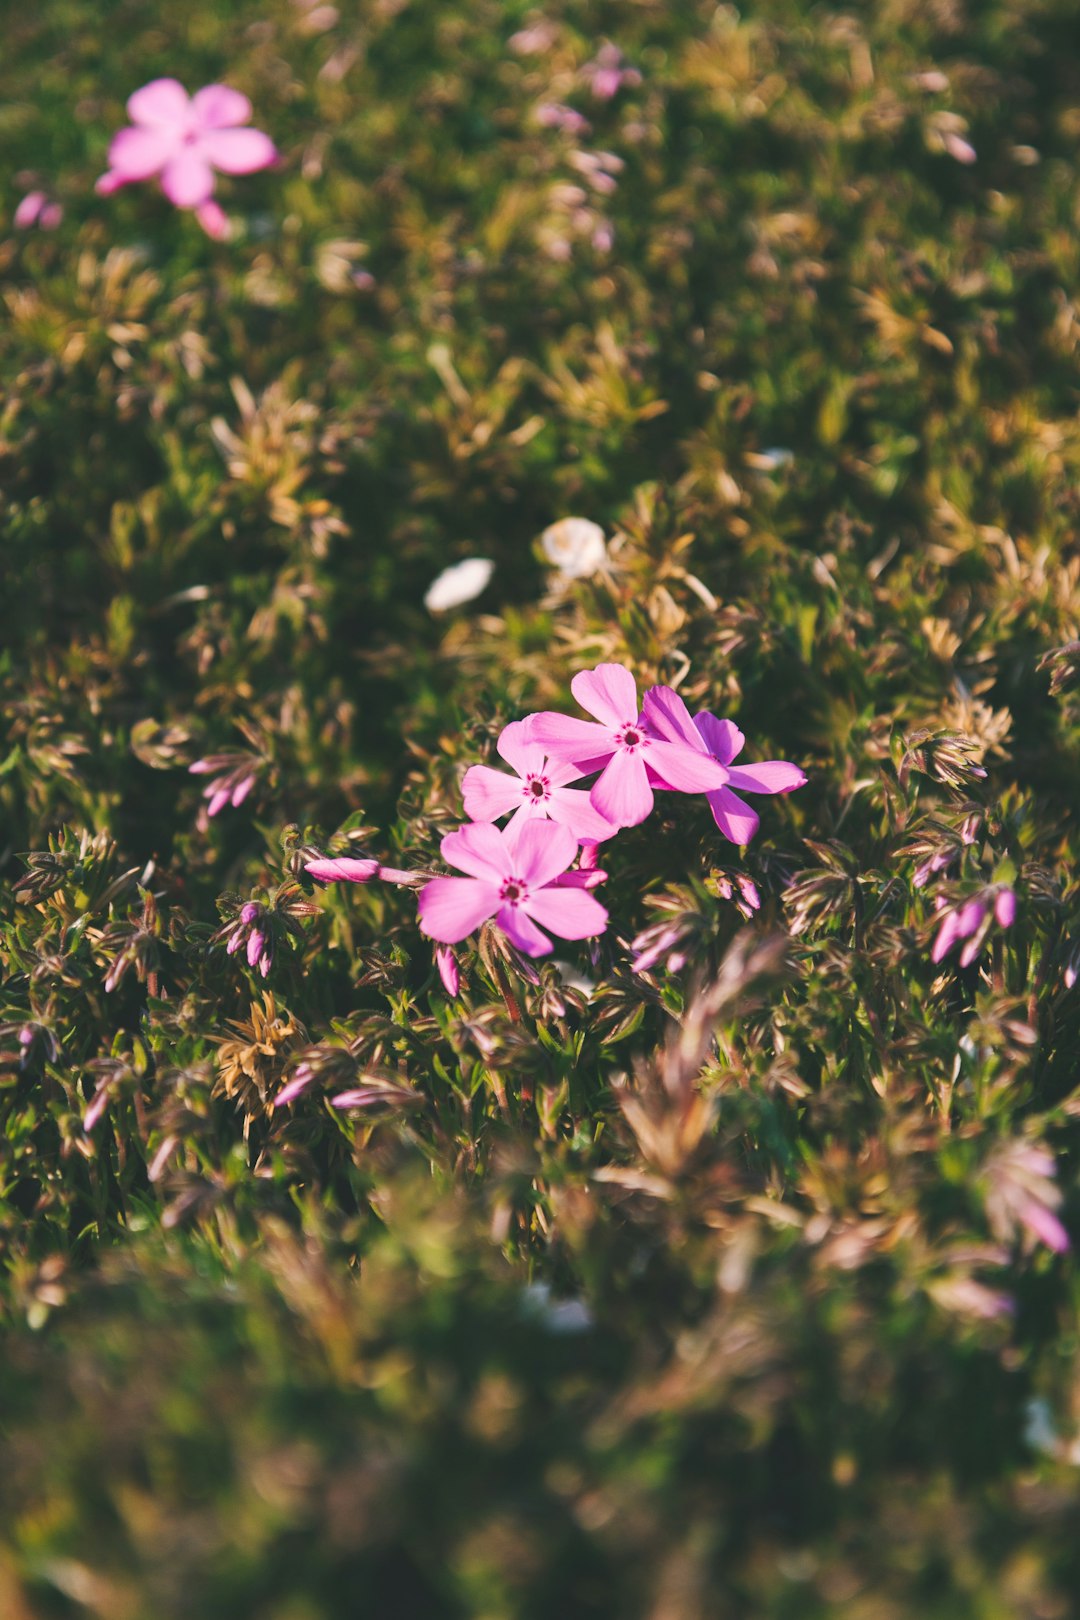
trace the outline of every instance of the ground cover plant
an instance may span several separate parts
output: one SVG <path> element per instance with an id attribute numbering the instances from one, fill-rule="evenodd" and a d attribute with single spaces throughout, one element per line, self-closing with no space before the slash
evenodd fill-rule
<path id="1" fill-rule="evenodd" d="M 50 0 L 6 16 L 0 84 L 0 1126 L 0 1614 L 13 1620 L 310 1620 L 370 1616 L 1053 1620 L 1073 1614 L 1079 1582 L 1080 1326 L 1078 1322 L 1080 617 L 1078 364 L 1080 59 L 1067 0 L 892 0 L 875 7 L 409 0 L 76 4 Z"/>

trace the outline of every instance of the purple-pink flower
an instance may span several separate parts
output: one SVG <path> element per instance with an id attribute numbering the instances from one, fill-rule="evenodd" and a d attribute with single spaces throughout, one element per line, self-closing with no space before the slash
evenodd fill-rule
<path id="1" fill-rule="evenodd" d="M 242 906 L 236 922 L 226 940 L 226 952 L 231 955 L 236 953 L 243 945 L 249 967 L 258 969 L 263 977 L 268 976 L 273 959 L 273 939 L 266 907 L 259 902 L 249 901 Z"/>
<path id="2" fill-rule="evenodd" d="M 1041 1144 L 1024 1140 L 1002 1143 L 989 1160 L 986 1175 L 986 1207 L 991 1226 L 996 1236 L 1004 1240 L 1020 1235 L 1030 1242 L 1039 1242 L 1058 1254 L 1070 1248 L 1069 1236 L 1056 1212 L 1064 1201 L 1055 1180 L 1054 1156 Z"/>
<path id="3" fill-rule="evenodd" d="M 731 763 L 744 747 L 745 736 L 731 720 L 721 720 L 705 710 L 692 719 L 682 699 L 669 687 L 657 686 L 646 695 L 642 713 L 649 730 L 673 744 L 696 750 L 722 768 L 722 778 L 706 796 L 719 830 L 734 843 L 745 846 L 757 832 L 760 822 L 757 813 L 733 791 L 769 794 L 788 793 L 806 784 L 807 777 L 797 765 L 782 761 L 765 761 L 750 765 L 736 766 Z"/>
<path id="4" fill-rule="evenodd" d="M 619 830 L 593 808 L 588 790 L 566 786 L 582 775 L 576 766 L 564 761 L 548 760 L 541 744 L 528 741 L 525 722 L 515 721 L 504 727 L 496 745 L 499 754 L 512 768 L 514 775 L 481 765 L 471 767 L 461 782 L 465 811 L 474 822 L 492 822 L 510 813 L 510 826 L 531 819 L 551 820 L 569 828 L 579 842 L 588 840 L 594 844 L 612 837 Z"/>
<path id="5" fill-rule="evenodd" d="M 236 752 L 208 756 L 193 763 L 189 768 L 190 774 L 211 775 L 214 779 L 203 788 L 203 796 L 207 801 L 206 812 L 212 818 L 228 805 L 237 808 L 244 802 L 254 786 L 262 763 L 253 755 Z"/>
<path id="6" fill-rule="evenodd" d="M 47 194 L 41 190 L 32 190 L 25 195 L 17 206 L 13 218 L 13 224 L 18 229 L 29 229 L 35 225 L 44 230 L 49 231 L 56 229 L 62 221 L 63 209 L 61 205 L 50 200 Z"/>
<path id="7" fill-rule="evenodd" d="M 581 76 L 589 85 L 593 96 L 600 100 L 611 100 L 624 86 L 637 87 L 642 83 L 642 76 L 638 70 L 627 65 L 625 57 L 619 47 L 610 41 L 604 41 L 595 57 L 581 69 Z"/>
<path id="8" fill-rule="evenodd" d="M 213 199 L 216 173 L 245 174 L 270 166 L 278 156 L 272 140 L 260 130 L 245 127 L 253 114 L 250 102 L 242 93 L 223 84 L 206 85 L 191 97 L 177 79 L 163 78 L 149 82 L 130 97 L 127 108 L 132 123 L 114 136 L 108 153 L 109 169 L 97 182 L 98 193 L 109 194 L 123 185 L 159 176 L 164 195 L 179 208 L 193 209 L 207 233 L 218 238 L 228 234 L 228 221 Z"/>
<path id="9" fill-rule="evenodd" d="M 584 887 L 559 885 L 578 852 L 578 841 L 568 828 L 549 821 L 533 819 L 501 831 L 489 823 L 473 823 L 445 836 L 440 846 L 444 860 L 468 876 L 435 878 L 427 883 L 419 895 L 420 930 L 442 944 L 455 944 L 491 918 L 523 954 L 533 957 L 549 954 L 553 944 L 544 928 L 566 940 L 597 936 L 607 927 L 607 911 Z"/>
<path id="10" fill-rule="evenodd" d="M 590 792 L 591 807 L 616 828 L 636 825 L 645 820 L 653 808 L 653 786 L 685 792 L 705 792 L 722 789 L 729 775 L 700 745 L 659 734 L 639 709 L 634 678 L 624 666 L 607 662 L 575 676 L 570 686 L 581 707 L 597 718 L 585 721 L 548 711 L 532 715 L 525 722 L 527 739 L 544 747 L 551 759 L 574 764 L 579 775 L 602 772 Z"/>
<path id="11" fill-rule="evenodd" d="M 967 942 L 960 954 L 959 963 L 963 969 L 969 966 L 983 946 L 991 925 L 991 915 L 1000 928 L 1007 929 L 1015 922 L 1017 906 L 1015 891 L 1005 883 L 985 888 L 959 906 L 949 907 L 947 902 L 939 901 L 939 908 L 944 914 L 931 951 L 931 961 L 938 963 L 962 940 Z"/>

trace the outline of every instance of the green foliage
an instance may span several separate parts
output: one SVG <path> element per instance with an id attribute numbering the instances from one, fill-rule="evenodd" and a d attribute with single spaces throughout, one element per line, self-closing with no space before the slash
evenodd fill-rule
<path id="1" fill-rule="evenodd" d="M 1080 63 L 1066 0 L 890 5 L 847 13 L 771 0 L 748 6 L 441 3 L 117 5 L 109 13 L 51 0 L 5 19 L 0 219 L 35 185 L 65 206 L 58 230 L 0 233 L 0 1612 L 13 1618 L 329 1620 L 339 1614 L 798 1620 L 1066 1616 L 1080 1577 L 1073 1521 L 1080 1376 L 1076 1268 L 1046 1237 L 1075 1224 L 1080 1008 L 1075 811 L 1080 783 L 1077 353 Z M 569 701 L 572 673 L 606 658 L 740 723 L 750 759 L 797 760 L 810 785 L 768 801 L 747 852 L 723 843 L 704 804 L 675 794 L 605 850 L 609 934 L 530 969 L 490 929 L 460 951 L 461 995 L 443 992 L 408 887 L 313 885 L 304 852 L 363 853 L 425 872 L 461 815 L 460 780 L 514 717 Z M 242 87 L 284 155 L 280 169 L 223 183 L 235 239 L 215 244 L 148 185 L 93 195 L 128 93 L 161 73 Z M 996 885 L 1016 888 L 1017 922 L 990 930 L 971 964 L 930 960 L 938 913 Z M 571 583 L 542 561 L 538 533 L 569 514 L 604 526 L 610 565 Z M 496 563 L 480 600 L 436 618 L 422 597 L 444 566 L 473 555 Z M 582 72 L 608 37 L 640 77 L 603 101 Z M 274 949 L 265 978 L 226 946 L 249 901 Z M 203 788 L 226 776 L 247 791 L 211 818 Z M 588 119 L 579 134 L 544 121 L 556 102 Z"/>

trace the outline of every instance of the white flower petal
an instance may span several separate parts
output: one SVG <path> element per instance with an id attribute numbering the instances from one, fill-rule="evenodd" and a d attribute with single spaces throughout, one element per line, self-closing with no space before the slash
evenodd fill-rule
<path id="1" fill-rule="evenodd" d="M 430 613 L 441 613 L 466 603 L 479 596 L 489 583 L 494 571 L 494 563 L 488 559 L 475 557 L 466 559 L 449 567 L 439 574 L 425 593 L 424 602 Z"/>

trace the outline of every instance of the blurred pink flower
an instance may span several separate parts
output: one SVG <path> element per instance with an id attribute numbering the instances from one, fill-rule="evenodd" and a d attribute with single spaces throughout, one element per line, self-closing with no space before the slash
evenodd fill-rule
<path id="1" fill-rule="evenodd" d="M 212 818 L 228 805 L 235 808 L 241 805 L 254 787 L 262 762 L 254 755 L 236 752 L 208 756 L 193 763 L 189 768 L 190 774 L 211 775 L 214 779 L 203 788 L 203 796 L 207 801 L 206 812 Z"/>
<path id="2" fill-rule="evenodd" d="M 207 233 L 219 239 L 228 234 L 228 219 L 212 198 L 215 187 L 215 172 L 244 175 L 270 166 L 279 155 L 268 135 L 256 129 L 245 128 L 253 112 L 246 96 L 223 84 L 206 85 L 191 97 L 177 79 L 163 78 L 149 82 L 130 97 L 127 108 L 132 123 L 114 136 L 109 149 L 109 170 L 97 181 L 97 192 L 108 195 L 123 185 L 159 177 L 164 194 L 179 208 L 194 210 Z"/>
<path id="3" fill-rule="evenodd" d="M 986 1208 L 992 1230 L 999 1239 L 1007 1240 L 1020 1234 L 1060 1254 L 1070 1248 L 1069 1236 L 1056 1213 L 1064 1200 L 1055 1180 L 1055 1162 L 1051 1153 L 1041 1144 L 1023 1141 L 1003 1143 L 991 1157 L 986 1170 Z"/>
<path id="4" fill-rule="evenodd" d="M 524 722 L 528 739 L 543 746 L 551 759 L 573 763 L 580 775 L 602 772 L 590 792 L 591 806 L 607 821 L 618 827 L 638 825 L 653 809 L 653 786 L 684 792 L 705 792 L 723 787 L 728 775 L 701 746 L 656 730 L 638 710 L 636 686 L 630 671 L 620 664 L 606 663 L 575 675 L 570 686 L 580 705 L 597 719 L 585 721 L 548 711 L 532 715 Z"/>
<path id="5" fill-rule="evenodd" d="M 746 845 L 759 828 L 759 815 L 733 791 L 769 794 L 789 793 L 806 784 L 807 777 L 797 765 L 782 761 L 766 761 L 738 767 L 730 763 L 743 749 L 745 736 L 730 720 L 720 720 L 705 710 L 692 719 L 682 699 L 669 687 L 655 687 L 645 696 L 643 717 L 653 733 L 695 748 L 722 767 L 722 779 L 706 796 L 719 830 L 735 844 Z"/>
<path id="6" fill-rule="evenodd" d="M 594 58 L 581 69 L 581 76 L 589 86 L 594 97 L 600 100 L 611 100 L 624 86 L 637 87 L 642 83 L 642 76 L 638 70 L 628 66 L 621 50 L 612 42 L 604 41 Z"/>
<path id="7" fill-rule="evenodd" d="M 1003 929 L 1011 927 L 1016 917 L 1017 904 L 1015 893 L 1009 885 L 1001 884 L 986 888 L 959 905 L 951 907 L 939 901 L 939 908 L 944 914 L 931 951 L 931 961 L 938 963 L 962 940 L 967 941 L 960 955 L 959 963 L 962 968 L 968 967 L 982 948 L 990 928 L 991 918 Z"/>
<path id="8" fill-rule="evenodd" d="M 58 227 L 63 217 L 63 210 L 60 204 L 50 201 L 47 194 L 40 190 L 33 190 L 26 194 L 16 208 L 13 218 L 13 224 L 18 229 L 29 229 L 35 225 L 44 230 L 51 231 Z"/>
<path id="9" fill-rule="evenodd" d="M 542 127 L 559 129 L 571 135 L 580 136 L 587 134 L 591 127 L 587 119 L 575 109 L 562 103 L 552 102 L 545 102 L 537 105 L 534 111 L 535 121 Z"/>
<path id="10" fill-rule="evenodd" d="M 547 760 L 542 745 L 527 741 L 525 723 L 518 721 L 506 725 L 495 744 L 501 757 L 513 768 L 514 775 L 482 765 L 470 767 L 461 783 L 465 810 L 472 821 L 492 822 L 510 813 L 509 827 L 533 819 L 551 820 L 569 828 L 579 842 L 587 839 L 594 844 L 612 837 L 618 831 L 592 807 L 588 790 L 568 788 L 567 784 L 582 775 L 575 766 L 564 761 Z"/>
<path id="11" fill-rule="evenodd" d="M 469 876 L 436 878 L 427 883 L 418 898 L 421 931 L 443 944 L 455 944 L 491 918 L 523 955 L 534 957 L 549 954 L 553 945 L 544 928 L 564 939 L 580 939 L 601 934 L 607 925 L 607 911 L 584 888 L 560 886 L 557 882 L 577 855 L 577 841 L 568 828 L 540 820 L 530 820 L 520 829 L 499 830 L 487 823 L 473 823 L 443 837 L 441 848 L 444 860 Z"/>

